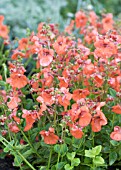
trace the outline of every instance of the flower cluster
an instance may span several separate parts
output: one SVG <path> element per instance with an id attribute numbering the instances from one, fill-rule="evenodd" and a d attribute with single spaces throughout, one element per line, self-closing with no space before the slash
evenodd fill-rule
<path id="1" fill-rule="evenodd" d="M 119 117 L 121 113 L 121 36 L 114 23 L 112 14 L 103 15 L 101 20 L 93 11 L 87 14 L 82 11 L 78 11 L 75 16 L 75 20 L 71 21 L 70 25 L 66 28 L 64 33 L 60 33 L 54 24 L 39 23 L 39 24 L 37 33 L 32 32 L 29 36 L 18 41 L 18 47 L 12 51 L 11 59 L 8 63 L 9 76 L 7 77 L 5 81 L 7 89 L 5 88 L 0 90 L 1 98 L 1 105 L 5 106 L 5 110 L 8 114 L 3 113 L 0 118 L 2 123 L 1 127 L 3 136 L 7 135 L 8 132 L 18 134 L 23 129 L 24 132 L 28 132 L 35 128 L 38 128 L 38 132 L 37 136 L 39 141 L 44 139 L 44 143 L 52 145 L 61 142 L 65 142 L 65 137 L 69 137 L 72 136 L 78 140 L 91 133 L 100 133 L 103 129 L 103 133 L 105 133 L 105 127 L 110 127 L 108 137 L 116 141 L 121 141 L 121 130 Z M 0 36 L 7 39 L 8 30 L 6 26 L 2 25 L 3 18 L 1 15 L 0 22 Z M 73 35 L 73 29 L 77 29 L 82 38 L 76 39 Z M 8 131 L 3 134 L 6 123 L 8 127 Z M 28 107 L 27 105 L 27 101 L 31 101 Z M 2 74 L 0 79 L 2 82 Z"/>

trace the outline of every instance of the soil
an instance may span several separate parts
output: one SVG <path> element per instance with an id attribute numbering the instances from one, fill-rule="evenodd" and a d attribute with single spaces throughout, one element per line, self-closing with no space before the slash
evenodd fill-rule
<path id="1" fill-rule="evenodd" d="M 0 170 L 19 170 L 19 168 L 13 167 L 12 162 L 13 164 L 13 159 L 9 157 L 7 157 L 3 159 L 0 159 Z"/>

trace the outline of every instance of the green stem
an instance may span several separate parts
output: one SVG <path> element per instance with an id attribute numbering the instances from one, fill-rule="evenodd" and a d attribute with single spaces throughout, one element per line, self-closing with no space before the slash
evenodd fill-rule
<path id="1" fill-rule="evenodd" d="M 4 71 L 4 75 L 6 81 L 7 78 L 7 67 L 5 63 L 2 64 Z"/>
<path id="2" fill-rule="evenodd" d="M 35 148 L 34 148 L 29 140 L 23 131 L 20 129 L 21 132 L 28 143 L 33 150 L 35 154 L 36 152 L 36 154 L 40 159 L 41 157 L 37 152 Z"/>
<path id="3" fill-rule="evenodd" d="M 58 155 L 57 164 L 59 163 L 60 156 L 60 152 Z"/>
<path id="4" fill-rule="evenodd" d="M 0 136 L 1 139 L 3 140 L 12 147 L 12 148 L 23 160 L 32 170 L 36 170 L 25 158 L 20 152 L 16 150 L 17 149 L 13 147 L 15 146 L 12 146 L 10 142 L 7 141 L 4 137 Z M 6 145 L 2 140 L 1 142 L 6 146 Z"/>
<path id="5" fill-rule="evenodd" d="M 36 170 L 24 157 L 18 150 L 17 152 L 18 154 L 24 161 L 32 170 Z"/>
<path id="6" fill-rule="evenodd" d="M 50 153 L 48 163 L 47 170 L 49 170 L 50 166 L 51 159 L 52 155 L 53 148 L 51 146 Z"/>
<path id="7" fill-rule="evenodd" d="M 3 113 L 5 109 L 5 116 L 7 117 L 6 121 L 7 125 L 6 123 L 7 127 L 8 133 L 10 141 L 11 141 L 11 135 L 8 125 L 9 124 L 8 120 L 8 116 L 7 116 L 5 108 L 3 106 L 2 110 L 3 108 Z"/>
<path id="8" fill-rule="evenodd" d="M 115 115 L 117 114 L 113 113 L 112 126 L 112 130 L 114 127 Z"/>

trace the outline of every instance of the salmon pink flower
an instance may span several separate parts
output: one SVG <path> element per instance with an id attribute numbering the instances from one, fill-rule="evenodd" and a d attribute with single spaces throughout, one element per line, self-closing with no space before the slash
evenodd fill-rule
<path id="1" fill-rule="evenodd" d="M 42 51 L 41 49 L 38 55 L 39 59 L 39 61 L 41 66 L 49 66 L 50 64 L 53 60 L 54 51 L 51 49 L 42 48 Z"/>
<path id="2" fill-rule="evenodd" d="M 101 75 L 97 74 L 95 75 L 94 76 L 94 82 L 96 87 L 101 87 L 104 81 L 103 82 L 103 77 Z"/>
<path id="3" fill-rule="evenodd" d="M 121 106 L 118 104 L 112 107 L 112 111 L 118 114 L 121 114 Z"/>
<path id="4" fill-rule="evenodd" d="M 11 132 L 16 133 L 18 133 L 20 131 L 18 127 L 15 122 L 12 122 L 8 124 L 8 126 Z"/>
<path id="5" fill-rule="evenodd" d="M 0 80 L 2 80 L 2 75 L 0 75 Z"/>
<path id="6" fill-rule="evenodd" d="M 84 12 L 80 11 L 78 11 L 75 16 L 76 27 L 78 28 L 83 27 L 85 26 L 87 22 L 87 18 Z"/>
<path id="7" fill-rule="evenodd" d="M 44 138 L 44 142 L 47 144 L 48 144 L 52 145 L 57 143 L 59 139 L 59 137 L 58 136 L 54 134 L 54 128 L 52 128 L 50 127 L 48 131 L 42 130 L 40 133 L 40 135 Z"/>
<path id="8" fill-rule="evenodd" d="M 26 76 L 22 74 L 17 73 L 13 73 L 9 76 L 11 77 L 7 79 L 7 83 L 8 83 L 14 88 L 18 88 L 18 89 L 22 88 L 27 85 L 28 81 Z"/>
<path id="9" fill-rule="evenodd" d="M 72 127 L 70 127 L 70 131 L 71 135 L 75 137 L 77 139 L 81 139 L 83 135 L 82 129 L 76 126 L 77 125 L 72 125 Z"/>
<path id="10" fill-rule="evenodd" d="M 110 135 L 110 138 L 116 141 L 121 141 L 121 127 L 117 126 L 116 127 L 115 125 L 114 130 Z"/>
<path id="11" fill-rule="evenodd" d="M 21 50 L 27 50 L 28 46 L 28 41 L 29 43 L 28 38 L 21 38 L 23 39 L 19 40 L 18 44 L 19 43 L 18 49 Z"/>
<path id="12" fill-rule="evenodd" d="M 68 86 L 68 80 L 66 78 L 62 77 L 58 77 L 58 78 L 60 82 L 59 84 L 60 88 L 63 87 L 67 88 Z"/>
<path id="13" fill-rule="evenodd" d="M 9 109 L 13 109 L 17 107 L 18 107 L 18 103 L 22 100 L 17 96 L 12 96 L 14 97 L 10 97 L 10 102 L 7 102 L 7 105 Z"/>
<path id="14" fill-rule="evenodd" d="M 58 101 L 60 105 L 64 106 L 64 109 L 67 110 L 67 106 L 71 105 L 70 104 L 70 101 L 72 97 L 72 94 L 67 91 L 69 90 L 64 87 L 63 86 L 60 90 L 60 92 L 63 94 L 60 95 L 59 93 L 57 97 L 58 97 Z"/>
<path id="15" fill-rule="evenodd" d="M 100 102 L 102 103 L 99 103 L 96 109 L 96 112 L 98 113 L 94 114 L 94 116 L 92 118 L 91 125 L 93 133 L 94 132 L 99 132 L 101 129 L 101 127 L 107 124 L 107 119 L 103 113 L 100 109 L 101 107 L 105 105 L 105 102 Z"/>
<path id="16" fill-rule="evenodd" d="M 37 111 L 33 110 L 34 111 L 23 109 L 22 119 L 23 118 L 27 119 L 26 120 L 26 125 L 24 129 L 24 131 L 27 131 L 31 129 L 33 125 L 33 124 L 36 120 L 38 117 L 39 116 Z"/>
<path id="17" fill-rule="evenodd" d="M 114 23 L 113 19 L 113 15 L 110 13 L 106 15 L 102 20 L 103 27 L 105 32 L 106 32 L 113 29 L 113 25 Z"/>
<path id="18" fill-rule="evenodd" d="M 8 39 L 8 36 L 9 30 L 7 26 L 3 24 L 4 16 L 0 15 L 0 37 L 2 37 L 4 39 Z"/>
<path id="19" fill-rule="evenodd" d="M 88 89 L 77 89 L 73 91 L 73 97 L 72 95 L 73 100 L 77 102 L 79 100 L 82 98 L 87 98 L 85 97 L 89 95 L 89 93 Z"/>
<path id="20" fill-rule="evenodd" d="M 87 106 L 82 106 L 80 109 L 79 120 L 79 124 L 81 127 L 85 127 L 85 126 L 89 125 L 90 122 L 92 117 Z"/>
<path id="21" fill-rule="evenodd" d="M 58 55 L 64 55 L 66 52 L 67 45 L 66 38 L 63 36 L 64 37 L 60 36 L 59 36 L 56 41 L 57 42 L 54 42 L 53 46 L 55 50 Z"/>

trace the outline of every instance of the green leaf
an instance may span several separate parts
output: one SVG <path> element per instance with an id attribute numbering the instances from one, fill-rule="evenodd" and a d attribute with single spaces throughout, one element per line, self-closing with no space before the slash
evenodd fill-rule
<path id="1" fill-rule="evenodd" d="M 64 166 L 65 170 L 72 170 L 74 168 L 72 167 L 68 164 L 67 164 Z"/>
<path id="2" fill-rule="evenodd" d="M 85 157 L 84 160 L 85 165 L 86 164 L 90 164 L 92 161 L 92 159 L 88 157 Z"/>
<path id="3" fill-rule="evenodd" d="M 117 153 L 114 151 L 110 153 L 109 156 L 109 165 L 113 165 L 114 161 L 115 162 L 117 158 Z"/>
<path id="4" fill-rule="evenodd" d="M 68 151 L 67 156 L 67 158 L 72 161 L 74 158 L 76 154 L 76 152 L 69 153 Z"/>
<path id="5" fill-rule="evenodd" d="M 22 162 L 22 158 L 18 155 L 15 155 L 14 153 L 15 158 L 14 159 L 14 166 L 16 166 L 20 167 L 20 166 Z"/>
<path id="6" fill-rule="evenodd" d="M 68 150 L 68 148 L 66 144 L 60 144 L 62 145 L 56 144 L 54 147 L 54 151 L 57 153 L 62 154 L 60 155 L 64 156 Z"/>
<path id="7" fill-rule="evenodd" d="M 93 158 L 93 163 L 96 165 L 101 165 L 105 163 L 103 158 L 100 156 L 95 156 L 97 157 Z"/>
<path id="8" fill-rule="evenodd" d="M 25 109 L 29 110 L 30 109 L 32 108 L 33 104 L 33 100 L 31 99 L 27 99 L 25 103 Z"/>
<path id="9" fill-rule="evenodd" d="M 55 165 L 56 166 L 56 170 L 61 170 L 65 164 L 65 162 L 60 162 Z"/>
<path id="10" fill-rule="evenodd" d="M 65 141 L 66 143 L 70 145 L 70 144 L 72 141 L 72 139 L 71 138 L 67 138 L 66 136 Z"/>
<path id="11" fill-rule="evenodd" d="M 71 166 L 78 166 L 80 163 L 80 159 L 78 158 L 74 158 L 71 163 Z"/>
<path id="12" fill-rule="evenodd" d="M 31 149 L 29 150 L 28 150 L 22 154 L 25 158 L 29 157 L 33 152 L 33 150 Z"/>
<path id="13" fill-rule="evenodd" d="M 18 144 L 20 145 L 15 146 L 15 149 L 20 150 L 24 149 L 30 145 L 28 144 L 24 145 Z"/>
<path id="14" fill-rule="evenodd" d="M 101 153 L 102 147 L 101 145 L 97 146 L 96 147 L 92 149 L 95 153 L 97 155 L 99 155 L 100 151 Z"/>
<path id="15" fill-rule="evenodd" d="M 5 82 L 1 80 L 0 79 L 0 84 L 1 86 L 5 86 L 6 84 L 6 82 Z"/>
<path id="16" fill-rule="evenodd" d="M 12 147 L 14 143 L 14 140 L 12 140 L 12 141 L 8 143 L 4 149 L 4 152 L 8 152 L 14 149 L 12 148 L 14 147 Z"/>
<path id="17" fill-rule="evenodd" d="M 97 146 L 93 148 L 90 150 L 85 150 L 85 156 L 87 157 L 94 158 L 97 154 L 98 156 L 101 151 L 102 147 L 101 145 L 100 145 L 98 146 Z"/>
<path id="18" fill-rule="evenodd" d="M 109 87 L 109 92 L 112 97 L 116 97 L 116 91 L 114 89 L 110 88 Z"/>
<path id="19" fill-rule="evenodd" d="M 114 140 L 110 140 L 110 143 L 114 146 L 118 146 L 119 144 L 120 143 Z"/>
<path id="20" fill-rule="evenodd" d="M 41 170 L 46 170 L 47 167 L 46 166 L 42 166 L 38 169 Z"/>

